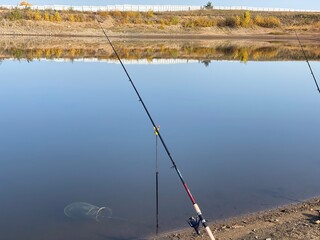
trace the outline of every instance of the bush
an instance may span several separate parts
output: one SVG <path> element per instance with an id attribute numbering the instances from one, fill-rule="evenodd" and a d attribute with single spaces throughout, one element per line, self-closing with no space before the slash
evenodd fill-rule
<path id="1" fill-rule="evenodd" d="M 15 9 L 9 13 L 9 19 L 13 21 L 16 20 L 20 20 L 24 17 L 23 16 L 20 10 L 19 9 Z"/>
<path id="2" fill-rule="evenodd" d="M 54 21 L 60 22 L 62 19 L 59 13 L 60 12 L 55 12 L 54 16 L 53 20 L 54 18 Z"/>
<path id="3" fill-rule="evenodd" d="M 33 11 L 33 19 L 37 21 L 38 21 L 42 20 L 42 16 L 40 12 L 39 11 L 35 11 L 34 13 Z"/>
<path id="4" fill-rule="evenodd" d="M 236 18 L 236 22 L 238 28 L 239 27 L 241 26 L 241 18 L 238 16 L 234 17 Z"/>
<path id="5" fill-rule="evenodd" d="M 266 27 L 272 28 L 273 27 L 279 27 L 280 25 L 280 19 L 276 18 L 278 17 L 273 17 L 271 16 L 267 18 L 266 17 L 265 24 L 266 22 Z"/>
<path id="6" fill-rule="evenodd" d="M 316 28 L 320 28 L 320 20 L 319 22 L 316 22 L 312 25 Z"/>
<path id="7" fill-rule="evenodd" d="M 77 14 L 79 15 L 75 15 L 75 21 L 79 22 L 83 22 L 85 20 L 83 15 L 81 14 Z"/>
<path id="8" fill-rule="evenodd" d="M 170 25 L 178 25 L 180 21 L 179 17 L 175 16 L 172 16 L 170 20 Z"/>
<path id="9" fill-rule="evenodd" d="M 106 11 L 98 11 L 97 14 L 102 17 L 106 17 L 110 14 Z"/>
<path id="10" fill-rule="evenodd" d="M 123 16 L 129 19 L 131 23 L 138 24 L 142 23 L 142 20 L 140 12 L 134 12 L 128 11 L 130 12 L 126 12 L 122 13 L 125 15 Z"/>
<path id="11" fill-rule="evenodd" d="M 159 25 L 164 25 L 162 26 L 167 25 L 168 25 L 168 21 L 167 23 L 166 19 L 160 19 L 159 23 L 161 24 Z"/>
<path id="12" fill-rule="evenodd" d="M 48 12 L 44 12 L 44 17 L 43 17 L 45 21 L 50 21 L 50 16 Z"/>
<path id="13" fill-rule="evenodd" d="M 31 9 L 27 9 L 23 11 L 23 19 L 32 20 L 33 20 L 33 15 L 34 15 L 32 10 Z"/>
<path id="14" fill-rule="evenodd" d="M 213 19 L 208 18 L 204 17 L 199 17 L 195 19 L 190 19 L 184 22 L 183 25 L 186 28 L 203 27 L 212 27 L 217 25 L 217 22 Z"/>
<path id="15" fill-rule="evenodd" d="M 194 23 L 190 25 L 193 25 L 195 27 L 212 27 L 217 25 L 216 21 L 213 19 L 205 17 L 198 17 L 198 18 L 191 20 L 189 20 L 193 22 Z"/>
<path id="16" fill-rule="evenodd" d="M 188 20 L 184 22 L 183 25 L 185 28 L 194 28 L 195 26 L 194 21 L 192 20 Z"/>
<path id="17" fill-rule="evenodd" d="M 246 11 L 243 15 L 241 19 L 241 26 L 244 27 L 249 27 L 251 23 L 251 15 L 249 11 Z"/>
<path id="18" fill-rule="evenodd" d="M 141 24 L 142 23 L 142 19 L 139 17 L 131 19 L 131 22 L 135 24 Z"/>
<path id="19" fill-rule="evenodd" d="M 75 22 L 75 20 L 76 20 L 74 15 L 72 14 L 71 14 L 68 16 L 68 20 L 71 22 Z"/>
<path id="20" fill-rule="evenodd" d="M 110 15 L 114 18 L 118 18 L 118 19 L 122 17 L 122 13 L 119 11 L 112 11 L 114 12 L 110 12 Z"/>
<path id="21" fill-rule="evenodd" d="M 150 18 L 154 17 L 154 12 L 151 10 L 149 10 L 146 14 L 147 17 Z"/>
<path id="22" fill-rule="evenodd" d="M 257 15 L 254 20 L 255 24 L 259 26 L 264 27 L 271 28 L 280 26 L 280 19 L 279 19 L 276 17 L 271 17 L 273 16 L 267 17 L 263 17 L 259 15 Z"/>
<path id="23" fill-rule="evenodd" d="M 127 12 L 123 12 L 122 15 L 123 17 L 134 18 L 141 18 L 141 14 L 138 12 L 133 11 L 129 11 Z"/>
<path id="24" fill-rule="evenodd" d="M 236 16 L 238 17 L 227 17 L 225 21 L 225 26 L 235 28 L 235 27 L 239 27 L 241 25 L 241 21 L 240 17 Z"/>

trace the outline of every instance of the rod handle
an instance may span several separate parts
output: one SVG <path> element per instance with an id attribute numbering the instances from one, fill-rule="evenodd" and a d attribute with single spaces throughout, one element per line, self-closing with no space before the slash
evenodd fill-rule
<path id="1" fill-rule="evenodd" d="M 215 239 L 209 226 L 207 226 L 207 225 L 204 221 L 204 225 L 207 233 L 210 239 L 211 240 L 215 240 Z M 202 214 L 200 209 L 198 205 L 199 204 L 194 203 L 196 204 L 193 205 L 196 212 L 199 217 L 200 215 L 201 220 L 202 218 Z"/>
<path id="2" fill-rule="evenodd" d="M 211 240 L 215 240 L 215 239 L 210 228 L 208 227 L 210 226 L 206 226 L 206 228 L 205 228 L 208 235 L 210 239 Z"/>

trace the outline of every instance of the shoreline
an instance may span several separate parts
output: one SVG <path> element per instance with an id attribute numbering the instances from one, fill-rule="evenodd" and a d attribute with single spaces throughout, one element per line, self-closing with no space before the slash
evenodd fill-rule
<path id="1" fill-rule="evenodd" d="M 274 34 L 270 33 L 256 33 L 243 34 L 239 33 L 229 34 L 189 34 L 185 33 L 179 34 L 175 33 L 171 34 L 160 34 L 152 33 L 154 34 L 140 33 L 135 34 L 117 33 L 109 33 L 109 38 L 122 39 L 159 40 L 241 40 L 264 41 L 269 41 L 273 40 L 282 41 L 292 41 L 297 39 L 295 34 L 285 33 Z M 9 37 L 11 36 L 16 37 L 49 37 L 72 38 L 98 38 L 103 39 L 105 37 L 101 31 L 101 34 L 80 34 L 67 34 L 63 33 L 61 34 L 29 33 L 0 33 L 0 36 Z M 299 39 L 306 41 L 320 41 L 320 34 L 314 33 L 307 33 L 301 34 L 300 32 Z"/>
<path id="2" fill-rule="evenodd" d="M 319 239 L 320 233 L 320 197 L 315 197 L 298 203 L 294 203 L 277 207 L 272 209 L 250 213 L 230 218 L 209 223 L 211 229 L 216 240 L 237 240 L 244 239 L 248 240 L 259 239 L 263 240 L 278 239 Z M 196 235 L 192 228 L 186 228 L 160 234 L 158 237 L 153 236 L 148 238 L 150 240 L 175 240 L 182 239 L 186 240 L 203 239 L 209 239 L 206 234 L 205 230 L 201 227 L 201 236 Z"/>

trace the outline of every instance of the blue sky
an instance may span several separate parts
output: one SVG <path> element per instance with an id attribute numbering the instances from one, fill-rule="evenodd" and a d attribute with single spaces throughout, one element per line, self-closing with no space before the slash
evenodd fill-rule
<path id="1" fill-rule="evenodd" d="M 204 5 L 209 1 L 205 0 L 201 1 L 187 0 L 90 0 L 92 1 L 84 0 L 71 0 L 67 1 L 63 0 L 29 0 L 29 2 L 35 5 L 54 5 L 52 4 L 61 5 L 103 5 L 126 4 L 152 4 L 160 5 L 164 4 L 183 5 Z M 249 0 L 217 0 L 215 1 L 211 1 L 214 5 L 221 6 L 238 6 L 261 7 L 289 8 L 302 9 L 309 9 L 320 10 L 320 0 L 270 0 L 266 1 L 256 0 L 257 1 Z M 15 5 L 21 1 L 17 0 L 1 0 L 1 4 L 10 4 Z"/>

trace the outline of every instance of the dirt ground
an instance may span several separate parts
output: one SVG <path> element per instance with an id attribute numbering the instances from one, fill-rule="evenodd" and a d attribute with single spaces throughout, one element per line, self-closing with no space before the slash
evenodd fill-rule
<path id="1" fill-rule="evenodd" d="M 320 197 L 319 197 L 295 204 L 285 206 L 270 210 L 232 218 L 226 220 L 215 222 L 210 224 L 210 227 L 216 240 L 251 240 L 255 239 L 264 240 L 272 240 L 276 239 L 289 240 L 297 239 L 310 240 L 320 239 Z M 176 240 L 180 239 L 187 240 L 195 240 L 200 239 L 204 240 L 209 239 L 204 229 L 201 229 L 202 236 L 198 236 L 194 232 L 192 228 L 164 234 L 156 238 L 154 237 L 149 239 L 158 240 Z"/>

